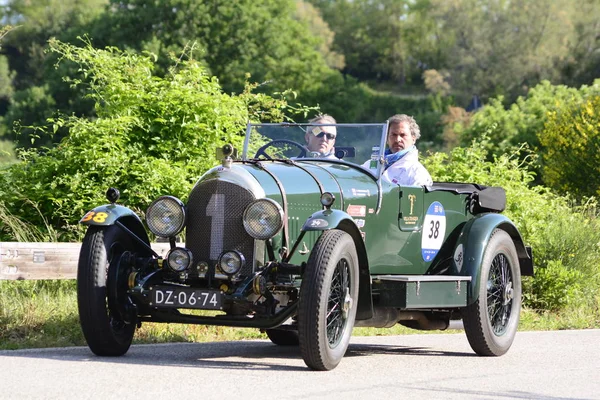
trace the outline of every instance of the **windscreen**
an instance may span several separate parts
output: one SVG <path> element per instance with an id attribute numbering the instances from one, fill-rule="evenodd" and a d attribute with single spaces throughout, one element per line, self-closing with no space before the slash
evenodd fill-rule
<path id="1" fill-rule="evenodd" d="M 290 160 L 329 162 L 345 162 L 355 164 L 371 170 L 376 175 L 383 148 L 387 129 L 387 124 L 248 124 L 243 156 L 243 160 L 258 159 Z"/>

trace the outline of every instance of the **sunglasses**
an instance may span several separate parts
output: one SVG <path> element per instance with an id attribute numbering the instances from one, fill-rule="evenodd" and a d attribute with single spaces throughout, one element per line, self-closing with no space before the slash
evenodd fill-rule
<path id="1" fill-rule="evenodd" d="M 318 135 L 314 135 L 318 138 L 323 138 L 324 136 L 328 139 L 326 140 L 334 140 L 336 137 L 336 135 L 331 133 L 326 133 L 322 131 Z"/>

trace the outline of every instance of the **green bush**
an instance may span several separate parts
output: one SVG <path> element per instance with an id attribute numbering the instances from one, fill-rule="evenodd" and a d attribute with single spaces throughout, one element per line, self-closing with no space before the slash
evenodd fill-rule
<path id="1" fill-rule="evenodd" d="M 555 112 L 550 113 L 548 120 L 543 130 L 538 135 L 542 147 L 543 161 L 543 180 L 546 185 L 562 193 L 570 193 L 579 198 L 587 196 L 600 196 L 600 95 L 591 97 L 582 104 L 574 104 Z"/>
<path id="2" fill-rule="evenodd" d="M 473 140 L 478 140 L 482 132 L 487 131 L 490 139 L 487 145 L 490 154 L 499 155 L 523 143 L 527 143 L 534 149 L 539 148 L 538 134 L 542 131 L 550 113 L 556 111 L 573 104 L 581 104 L 591 97 L 600 95 L 600 79 L 589 86 L 585 85 L 578 89 L 560 85 L 553 85 L 547 81 L 543 81 L 529 91 L 526 97 L 519 97 L 507 110 L 504 105 L 502 97 L 493 99 L 474 115 L 469 126 L 462 132 L 460 144 L 467 145 Z"/>
<path id="3" fill-rule="evenodd" d="M 533 278 L 534 284 L 527 287 L 528 291 L 535 287 L 536 293 L 526 293 L 525 299 L 526 305 L 537 308 L 542 304 L 552 303 L 552 307 L 563 307 L 568 303 L 546 300 L 554 295 L 542 291 L 553 290 L 558 283 L 547 283 L 559 279 L 564 282 L 563 276 L 555 277 L 558 266 L 566 271 L 563 275 L 576 280 L 578 285 L 576 291 L 582 295 L 581 301 L 590 304 L 595 304 L 597 293 L 600 288 L 600 222 L 597 217 L 596 205 L 591 201 L 584 206 L 575 206 L 565 197 L 554 194 L 542 186 L 532 186 L 533 175 L 527 163 L 535 161 L 532 156 L 526 157 L 524 161 L 520 161 L 520 155 L 528 152 L 525 147 L 516 150 L 512 153 L 494 157 L 492 161 L 488 161 L 487 138 L 482 139 L 465 148 L 459 147 L 452 150 L 449 154 L 435 153 L 426 158 L 424 162 L 435 181 L 467 182 L 504 187 L 507 195 L 507 206 L 504 213 L 513 221 L 520 231 L 526 243 L 532 247 L 536 274 L 552 265 L 550 272 Z"/>
<path id="4" fill-rule="evenodd" d="M 441 143 L 442 127 L 439 123 L 442 111 L 432 110 L 432 99 L 424 95 L 416 95 L 412 96 L 373 90 L 364 83 L 360 83 L 354 78 L 336 73 L 332 73 L 323 78 L 323 85 L 314 91 L 300 93 L 299 101 L 304 104 L 314 104 L 319 106 L 322 111 L 335 117 L 338 122 L 352 123 L 363 122 L 383 122 L 393 115 L 402 113 L 414 116 L 420 126 L 422 135 L 420 142 L 423 147 L 433 147 L 433 143 L 437 144 Z"/>
<path id="5" fill-rule="evenodd" d="M 97 119 L 89 119 L 73 116 L 52 118 L 48 127 L 36 128 L 40 136 L 51 136 L 56 130 L 66 127 L 70 133 L 57 146 L 40 152 L 37 148 L 20 152 L 21 161 L 0 172 L 0 199 L 10 214 L 39 227 L 49 226 L 61 233 L 60 240 L 78 240 L 82 232 L 77 223 L 81 216 L 92 207 L 105 203 L 104 194 L 108 187 L 121 188 L 122 202 L 140 212 L 157 196 L 169 193 L 184 199 L 200 174 L 216 163 L 215 150 L 217 145 L 229 142 L 240 148 L 247 120 L 281 120 L 287 103 L 264 94 L 253 94 L 250 86 L 238 96 L 223 93 L 217 80 L 206 73 L 204 67 L 186 54 L 179 59 L 174 59 L 172 69 L 162 78 L 153 74 L 156 59 L 151 55 L 138 55 L 112 48 L 95 49 L 88 42 L 83 48 L 51 40 L 50 49 L 61 57 L 61 62 L 72 62 L 79 66 L 79 76 L 64 78 L 73 85 L 86 87 L 88 95 L 96 104 Z"/>
<path id="6" fill-rule="evenodd" d="M 579 271 L 565 267 L 560 260 L 550 261 L 545 267 L 538 268 L 534 279 L 524 279 L 523 282 L 525 304 L 534 309 L 553 311 L 559 311 L 569 306 L 581 301 L 582 290 L 581 283 L 585 278 L 584 274 Z"/>

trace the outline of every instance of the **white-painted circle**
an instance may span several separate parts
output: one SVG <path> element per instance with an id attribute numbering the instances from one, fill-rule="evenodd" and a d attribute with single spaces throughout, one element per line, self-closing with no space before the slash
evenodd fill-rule
<path id="1" fill-rule="evenodd" d="M 423 225 L 421 246 L 422 250 L 422 256 L 424 261 L 429 262 L 433 260 L 442 246 L 445 237 L 446 223 L 445 211 L 443 206 L 440 202 L 436 201 L 431 203 L 427 211 Z"/>

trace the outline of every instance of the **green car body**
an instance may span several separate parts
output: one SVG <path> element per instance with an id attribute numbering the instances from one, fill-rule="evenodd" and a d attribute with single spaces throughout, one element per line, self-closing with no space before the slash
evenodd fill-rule
<path id="1" fill-rule="evenodd" d="M 500 355 L 507 351 L 515 334 L 521 302 L 520 275 L 533 275 L 532 255 L 514 224 L 502 214 L 506 201 L 504 189 L 467 183 L 434 183 L 431 187 L 400 186 L 382 179 L 383 158 L 376 153 L 378 166 L 373 170 L 363 166 L 374 146 L 384 148 L 387 124 L 336 124 L 341 136 L 344 128 L 358 130 L 355 136 L 347 132 L 348 146 L 340 146 L 340 158 L 325 159 L 308 155 L 300 146 L 306 125 L 249 124 L 242 160 L 233 160 L 227 147 L 221 164 L 206 172 L 197 182 L 185 204 L 174 198 L 157 199 L 147 218 L 152 231 L 174 228 L 168 236 L 173 248 L 165 261 L 152 252 L 143 223 L 130 209 L 113 204 L 97 207 L 81 220 L 91 227 L 81 252 L 78 278 L 87 289 L 94 285 L 89 275 L 107 267 L 96 263 L 97 253 L 105 254 L 108 272 L 106 276 L 106 311 L 96 304 L 102 300 L 79 291 L 83 330 L 91 349 L 98 355 L 122 354 L 128 349 L 133 326 L 145 321 L 190 323 L 263 328 L 275 344 L 299 344 L 306 364 L 313 369 L 332 370 L 343 356 L 353 326 L 389 327 L 399 323 L 417 329 L 446 329 L 452 321 L 463 320 L 472 348 L 481 355 Z M 186 309 L 220 309 L 218 316 L 192 315 Z M 98 333 L 101 323 L 91 322 L 96 313 L 108 314 L 104 335 Z M 265 149 L 282 143 L 279 157 L 269 156 Z M 261 237 L 246 225 L 268 230 L 268 237 Z M 488 311 L 491 303 L 503 316 L 499 319 Z M 200 297 L 214 299 L 213 304 L 198 305 Z M 184 234 L 185 246 L 178 245 L 175 236 Z M 289 156 L 294 147 L 300 147 L 300 157 Z M 336 329 L 321 329 L 319 323 L 336 325 Z M 169 304 L 163 303 L 171 295 L 175 300 Z M 114 330 L 115 321 L 122 325 Z"/>

